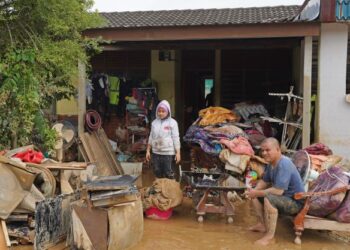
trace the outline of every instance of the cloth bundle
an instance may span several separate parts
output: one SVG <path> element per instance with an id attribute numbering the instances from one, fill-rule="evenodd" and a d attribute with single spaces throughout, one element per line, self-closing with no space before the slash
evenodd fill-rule
<path id="1" fill-rule="evenodd" d="M 232 140 L 221 139 L 220 142 L 221 143 L 228 147 L 233 153 L 239 154 L 243 154 L 251 156 L 254 155 L 254 152 L 248 140 L 240 135 Z"/>
<path id="2" fill-rule="evenodd" d="M 335 155 L 331 155 L 327 156 L 323 155 L 310 155 L 311 163 L 311 168 L 315 170 L 320 173 L 332 166 L 333 166 L 339 163 L 342 159 L 342 157 Z"/>
<path id="3" fill-rule="evenodd" d="M 342 187 L 349 184 L 349 176 L 347 176 L 339 166 L 334 166 L 323 172 L 315 181 L 310 189 L 310 192 L 320 192 L 332 190 Z M 341 192 L 333 195 L 329 195 L 317 196 L 311 198 L 310 210 L 309 210 L 308 214 L 319 217 L 325 217 L 336 211 L 340 206 L 345 198 L 346 194 L 345 192 Z"/>
<path id="4" fill-rule="evenodd" d="M 179 183 L 174 180 L 165 178 L 159 178 L 154 181 L 151 187 L 147 188 L 143 193 L 143 201 L 144 211 L 152 207 L 155 207 L 162 211 L 166 211 L 171 208 L 178 206 L 182 203 L 183 196 L 181 188 Z"/>
<path id="5" fill-rule="evenodd" d="M 327 146 L 321 143 L 315 143 L 305 148 L 304 150 L 306 150 L 309 154 L 314 155 L 324 155 L 329 156 L 327 155 L 332 155 L 332 150 Z"/>
<path id="6" fill-rule="evenodd" d="M 199 112 L 199 117 L 200 115 L 201 119 L 199 122 L 200 127 L 201 126 L 205 126 L 218 124 L 226 122 L 237 122 L 241 119 L 240 118 L 237 114 L 234 113 L 230 110 L 220 107 L 211 107 L 204 109 Z"/>

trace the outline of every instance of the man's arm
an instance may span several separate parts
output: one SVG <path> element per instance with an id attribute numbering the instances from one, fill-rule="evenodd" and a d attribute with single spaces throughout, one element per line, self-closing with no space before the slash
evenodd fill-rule
<path id="1" fill-rule="evenodd" d="M 264 190 L 265 195 L 268 194 L 279 195 L 279 196 L 283 195 L 284 191 L 283 189 L 279 189 L 274 187 L 270 187 L 270 188 Z"/>
<path id="2" fill-rule="evenodd" d="M 253 189 L 258 190 L 263 190 L 267 188 L 268 184 L 268 183 L 261 179 L 260 179 L 257 184 L 255 188 Z"/>
<path id="3" fill-rule="evenodd" d="M 281 195 L 283 194 L 284 190 L 273 187 L 267 188 L 268 185 L 269 184 L 262 180 L 259 180 L 259 181 L 254 189 L 248 190 L 246 194 L 250 198 L 264 197 L 268 194 Z"/>

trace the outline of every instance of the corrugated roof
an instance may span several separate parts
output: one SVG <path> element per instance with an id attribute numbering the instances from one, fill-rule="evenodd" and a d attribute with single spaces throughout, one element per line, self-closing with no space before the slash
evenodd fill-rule
<path id="1" fill-rule="evenodd" d="M 147 27 L 161 27 L 184 26 L 197 26 L 220 25 L 250 24 L 267 23 L 276 23 L 289 21 L 298 14 L 300 6 L 295 5 L 291 6 L 256 7 L 248 8 L 216 9 L 177 10 L 151 11 L 119 12 L 104 12 L 100 14 L 107 19 L 107 24 L 103 28 L 124 28 Z"/>
<path id="2" fill-rule="evenodd" d="M 341 21 L 346 20 L 350 20 L 350 0 L 337 0 L 336 3 L 336 19 Z"/>

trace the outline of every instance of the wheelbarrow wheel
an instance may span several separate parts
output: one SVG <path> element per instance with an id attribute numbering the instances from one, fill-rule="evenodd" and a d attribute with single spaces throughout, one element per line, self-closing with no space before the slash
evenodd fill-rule
<path id="1" fill-rule="evenodd" d="M 233 222 L 233 217 L 228 217 L 227 220 L 228 224 L 232 224 Z"/>
<path id="2" fill-rule="evenodd" d="M 198 218 L 197 219 L 199 223 L 203 223 L 204 219 L 204 217 L 202 216 L 198 216 Z"/>

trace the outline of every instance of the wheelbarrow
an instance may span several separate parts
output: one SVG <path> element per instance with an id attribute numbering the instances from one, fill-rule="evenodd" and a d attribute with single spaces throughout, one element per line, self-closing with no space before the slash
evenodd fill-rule
<path id="1" fill-rule="evenodd" d="M 229 200 L 228 196 L 228 192 L 232 192 L 235 191 L 241 193 L 245 191 L 246 187 L 243 183 L 237 180 L 238 185 L 232 186 L 223 186 L 222 183 L 229 175 L 224 173 L 216 174 L 199 173 L 191 171 L 181 171 L 181 179 L 186 181 L 193 191 L 192 199 L 194 203 L 196 211 L 197 217 L 198 222 L 203 223 L 205 214 L 210 213 L 223 214 L 227 217 L 227 221 L 229 224 L 233 223 L 233 218 L 235 209 L 233 204 Z M 198 197 L 197 201 L 196 202 L 195 197 Z"/>

